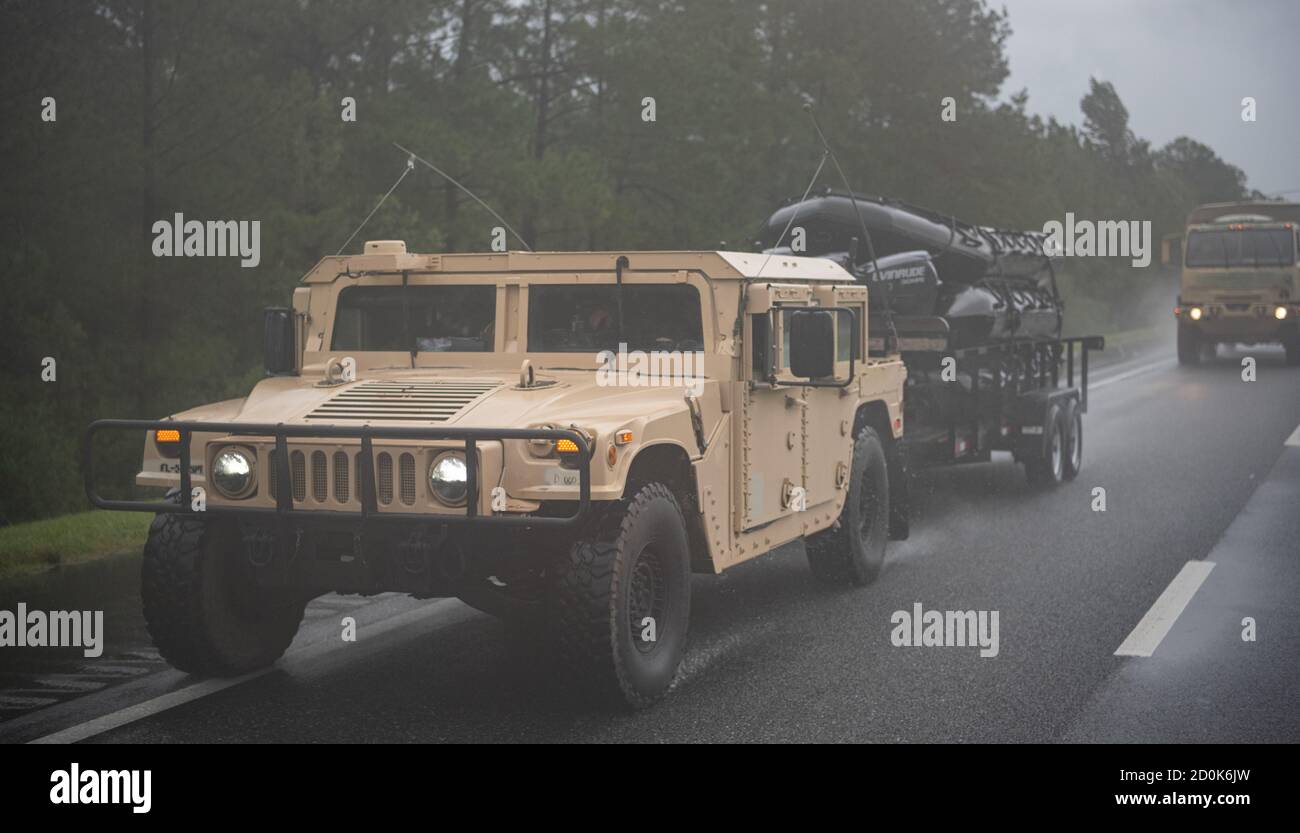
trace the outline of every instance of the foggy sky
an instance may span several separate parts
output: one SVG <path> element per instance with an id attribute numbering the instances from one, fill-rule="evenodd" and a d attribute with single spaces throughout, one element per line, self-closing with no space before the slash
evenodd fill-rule
<path id="1" fill-rule="evenodd" d="M 1084 119 L 1077 103 L 1087 91 L 1089 75 L 1112 82 L 1130 113 L 1130 129 L 1157 147 L 1182 134 L 1210 145 L 1222 158 L 1246 171 L 1249 186 L 1268 193 L 1300 186 L 1300 0 L 989 0 L 992 7 L 1006 9 L 1013 32 L 1006 45 L 1011 74 L 1003 88 L 1003 97 L 1027 88 L 1029 111 L 1081 126 Z M 1242 99 L 1248 95 L 1257 99 L 1257 122 L 1242 122 Z M 1300 190 L 1286 196 L 1300 202 Z"/>

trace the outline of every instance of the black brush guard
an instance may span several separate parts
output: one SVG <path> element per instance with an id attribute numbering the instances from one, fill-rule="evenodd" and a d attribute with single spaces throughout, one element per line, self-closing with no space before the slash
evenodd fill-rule
<path id="1" fill-rule="evenodd" d="M 590 509 L 590 444 L 578 431 L 566 429 L 512 429 L 306 425 L 107 419 L 93 422 L 83 434 L 82 457 L 86 495 L 93 505 L 105 510 L 200 514 L 227 513 L 272 516 L 280 518 L 401 521 L 440 524 L 484 524 L 538 527 L 575 525 Z M 578 446 L 579 496 L 574 514 L 560 517 L 528 515 L 482 515 L 478 511 L 480 477 L 476 449 L 479 441 L 532 440 L 570 439 Z M 372 442 L 377 439 L 423 441 L 462 441 L 467 470 L 467 499 L 464 513 L 407 513 L 378 511 Z M 274 437 L 276 475 L 278 484 L 275 507 L 217 504 L 200 513 L 192 511 L 187 497 L 192 494 L 190 442 L 195 433 L 210 433 L 233 437 Z M 162 429 L 178 430 L 180 437 L 180 494 L 186 498 L 179 503 L 168 501 L 118 500 L 101 497 L 94 487 L 94 439 L 99 432 L 113 430 L 153 432 Z M 360 512 L 294 508 L 289 465 L 288 439 L 360 439 L 358 461 Z"/>

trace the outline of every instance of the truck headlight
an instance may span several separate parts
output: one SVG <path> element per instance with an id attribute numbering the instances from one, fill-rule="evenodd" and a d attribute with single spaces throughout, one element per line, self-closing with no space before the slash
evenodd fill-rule
<path id="1" fill-rule="evenodd" d="M 1198 321 L 1202 318 L 1203 314 L 1202 308 L 1193 306 L 1188 312 L 1189 317 L 1194 321 Z"/>
<path id="2" fill-rule="evenodd" d="M 1283 306 L 1277 306 L 1274 312 L 1274 315 L 1277 320 L 1284 320 L 1288 317 L 1289 311 L 1287 307 Z"/>
<path id="3" fill-rule="evenodd" d="M 437 457 L 431 464 L 428 477 L 431 491 L 438 500 L 447 506 L 459 506 L 465 504 L 468 490 L 467 477 L 467 464 L 462 454 L 458 452 L 447 452 Z"/>
<path id="4" fill-rule="evenodd" d="M 227 448 L 218 452 L 213 461 L 211 476 L 213 485 L 223 496 L 232 499 L 237 499 L 247 496 L 252 490 L 255 483 L 255 467 L 252 456 L 239 448 Z"/>

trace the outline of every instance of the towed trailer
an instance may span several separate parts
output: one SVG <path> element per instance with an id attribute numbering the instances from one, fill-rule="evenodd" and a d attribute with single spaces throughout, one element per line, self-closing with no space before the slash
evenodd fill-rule
<path id="1" fill-rule="evenodd" d="M 1090 351 L 1105 349 L 1102 336 L 1013 340 L 951 350 L 938 347 L 933 332 L 925 338 L 929 349 L 908 349 L 918 347 L 904 330 L 898 336 L 908 374 L 904 403 L 905 447 L 910 463 L 919 467 L 991 461 L 993 451 L 1010 452 L 1035 485 L 1050 486 L 1076 477 L 1082 466 L 1083 414 L 1087 412 Z"/>
<path id="2" fill-rule="evenodd" d="M 1090 352 L 1105 349 L 1102 336 L 1062 337 L 1064 305 L 1057 288 L 1054 262 L 1059 258 L 1041 232 L 1011 231 L 976 225 L 936 211 L 889 199 L 828 190 L 782 206 L 767 220 L 758 242 L 770 253 L 794 253 L 797 238 L 802 252 L 836 261 L 870 289 L 869 356 L 901 355 L 908 372 L 904 406 L 906 429 L 904 446 L 909 462 L 919 467 L 989 461 L 994 451 L 1009 451 L 1035 484 L 1049 486 L 1076 477 L 1082 465 L 1082 415 L 1086 413 Z"/>

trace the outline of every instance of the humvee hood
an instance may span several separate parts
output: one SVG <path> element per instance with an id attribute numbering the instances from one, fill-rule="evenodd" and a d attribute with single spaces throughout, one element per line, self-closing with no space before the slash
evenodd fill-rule
<path id="1" fill-rule="evenodd" d="M 315 377 L 279 377 L 262 380 L 229 418 L 239 422 L 308 425 L 383 425 L 421 427 L 453 426 L 495 428 L 534 427 L 541 424 L 590 428 L 638 418 L 651 418 L 685 409 L 685 386 L 615 386 L 599 384 L 595 371 L 539 370 L 535 387 L 520 388 L 518 371 L 451 370 L 440 368 L 368 372 L 355 382 L 326 386 Z M 198 420 L 205 417 L 193 410 L 176 416 Z"/>

